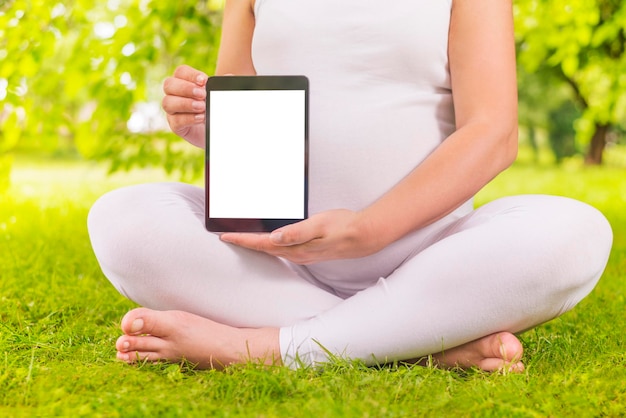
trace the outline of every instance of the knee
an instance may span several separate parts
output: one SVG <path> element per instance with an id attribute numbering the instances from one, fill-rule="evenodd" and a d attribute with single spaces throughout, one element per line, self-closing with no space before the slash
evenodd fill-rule
<path id="1" fill-rule="evenodd" d="M 150 183 L 121 188 L 108 193 L 95 202 L 88 215 L 88 231 L 93 249 L 102 269 L 107 277 L 115 276 L 126 277 L 144 273 L 158 259 L 167 256 L 168 250 L 185 239 L 181 229 L 190 228 L 196 230 L 198 225 L 202 225 L 204 211 L 203 190 L 193 186 L 180 183 Z"/>
<path id="2" fill-rule="evenodd" d="M 133 203 L 133 188 L 122 188 L 108 193 L 99 198 L 90 209 L 87 220 L 88 231 L 93 250 L 102 268 L 105 272 L 115 263 L 120 264 L 125 259 L 132 257 L 131 253 L 134 246 L 131 233 L 137 226 L 136 207 Z"/>
<path id="3" fill-rule="evenodd" d="M 150 257 L 149 253 L 154 246 L 158 245 L 158 227 L 165 222 L 168 214 L 160 215 L 161 207 L 169 204 L 168 198 L 172 193 L 174 185 L 164 184 L 144 184 L 121 188 L 105 194 L 96 201 L 90 210 L 87 220 L 88 231 L 93 250 L 103 271 L 108 278 L 132 276 L 136 274 L 139 267 Z"/>
<path id="4" fill-rule="evenodd" d="M 562 312 L 570 309 L 589 293 L 595 286 L 603 273 L 608 261 L 612 245 L 613 236 L 610 224 L 601 212 L 585 203 L 565 198 L 555 198 L 551 212 L 544 223 L 546 230 L 546 240 L 549 244 L 557 267 L 555 276 L 560 277 L 557 281 L 560 285 L 561 291 L 569 296 L 563 307 Z"/>
<path id="5" fill-rule="evenodd" d="M 571 252 L 570 260 L 590 276 L 599 278 L 606 266 L 612 246 L 613 236 L 611 227 L 605 216 L 599 211 L 591 206 L 581 202 L 569 199 L 564 199 L 563 217 L 565 222 L 561 226 L 567 231 L 563 235 L 564 240 L 562 245 Z"/>

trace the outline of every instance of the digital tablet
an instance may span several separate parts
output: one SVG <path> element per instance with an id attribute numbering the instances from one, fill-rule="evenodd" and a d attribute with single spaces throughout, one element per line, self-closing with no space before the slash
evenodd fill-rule
<path id="1" fill-rule="evenodd" d="M 304 76 L 215 76 L 208 79 L 206 87 L 206 164 L 205 177 L 206 207 L 205 213 L 207 230 L 215 232 L 268 232 L 285 225 L 307 219 L 308 167 L 308 79 Z"/>

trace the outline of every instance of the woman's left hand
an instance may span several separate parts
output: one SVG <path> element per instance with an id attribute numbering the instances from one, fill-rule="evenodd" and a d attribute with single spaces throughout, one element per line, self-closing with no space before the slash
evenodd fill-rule
<path id="1" fill-rule="evenodd" d="M 303 221 L 280 228 L 270 233 L 259 234 L 251 233 L 225 233 L 221 235 L 222 241 L 275 256 L 284 258 L 297 264 L 305 265 L 323 261 L 338 259 L 359 258 L 372 254 L 382 249 L 362 213 L 343 209 L 320 212 Z"/>

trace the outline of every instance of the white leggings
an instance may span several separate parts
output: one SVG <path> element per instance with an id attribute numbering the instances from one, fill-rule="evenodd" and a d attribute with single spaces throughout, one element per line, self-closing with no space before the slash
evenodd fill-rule
<path id="1" fill-rule="evenodd" d="M 345 260 L 332 280 L 322 281 L 307 268 L 292 265 L 274 257 L 226 244 L 204 228 L 204 192 L 200 188 L 180 183 L 160 183 L 127 187 L 107 194 L 98 200 L 90 212 L 88 223 L 93 248 L 104 273 L 120 293 L 141 305 L 158 310 L 183 310 L 226 324 L 239 327 L 280 326 L 280 348 L 283 361 L 292 366 L 297 362 L 312 364 L 327 361 L 326 350 L 336 355 L 364 361 L 369 364 L 420 357 L 462 344 L 499 331 L 520 332 L 556 317 L 572 308 L 593 289 L 605 267 L 611 247 L 612 235 L 609 224 L 599 212 L 587 205 L 567 198 L 538 195 L 506 197 L 487 204 L 459 219 L 450 219 L 425 230 L 419 248 L 399 262 L 393 256 L 377 258 L 379 264 L 389 260 L 396 264 L 382 269 L 392 272 L 385 277 L 363 277 L 361 288 L 347 295 L 335 290 L 355 286 L 355 278 L 346 273 L 350 283 L 341 283 L 341 271 L 368 264 L 365 259 Z"/>

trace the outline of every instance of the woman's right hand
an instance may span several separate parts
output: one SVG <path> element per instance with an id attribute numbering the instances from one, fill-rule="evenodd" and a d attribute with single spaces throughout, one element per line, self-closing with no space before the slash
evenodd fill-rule
<path id="1" fill-rule="evenodd" d="M 205 148 L 206 91 L 205 87 L 208 76 L 202 72 L 186 65 L 182 65 L 176 68 L 174 75 L 164 80 L 163 87 L 165 95 L 162 101 L 162 106 L 167 115 L 167 120 L 172 131 L 192 144 L 201 148 Z"/>

